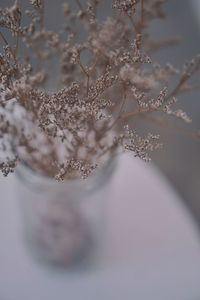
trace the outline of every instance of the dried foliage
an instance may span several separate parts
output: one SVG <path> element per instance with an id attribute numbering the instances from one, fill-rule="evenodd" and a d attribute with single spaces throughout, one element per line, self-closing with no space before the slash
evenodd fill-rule
<path id="1" fill-rule="evenodd" d="M 152 150 L 160 148 L 159 136 L 148 133 L 146 137 L 139 136 L 131 126 L 131 120 L 138 117 L 151 114 L 151 118 L 156 118 L 157 113 L 176 117 L 188 123 L 192 120 L 180 109 L 173 109 L 178 94 L 190 89 L 189 80 L 198 71 L 200 64 L 200 56 L 195 57 L 180 70 L 175 69 L 172 65 L 161 66 L 153 62 L 150 57 L 153 52 L 168 44 L 173 44 L 172 38 L 168 41 L 153 41 L 148 32 L 150 22 L 156 18 L 164 18 L 162 7 L 164 1 L 156 0 L 112 0 L 113 17 L 109 16 L 103 21 L 98 20 L 97 13 L 100 0 L 77 0 L 77 10 L 73 11 L 68 3 L 63 4 L 63 11 L 65 19 L 62 29 L 58 32 L 53 32 L 45 28 L 45 5 L 44 0 L 30 0 L 30 9 L 25 11 L 20 6 L 16 0 L 12 7 L 0 8 L 0 37 L 1 43 L 0 66 L 0 142 L 2 153 L 0 164 L 0 168 L 5 176 L 14 170 L 18 160 L 22 161 L 33 169 L 46 175 L 61 180 L 81 175 L 84 179 L 101 163 L 118 153 L 118 149 L 129 150 L 136 156 L 146 161 L 150 160 L 149 154 Z M 49 87 L 55 79 L 50 67 L 55 61 L 59 62 L 59 72 L 58 79 L 53 91 Z M 79 38 L 80 26 L 85 31 L 84 40 Z M 30 21 L 24 26 L 24 17 Z M 176 83 L 171 87 L 170 82 Z"/>

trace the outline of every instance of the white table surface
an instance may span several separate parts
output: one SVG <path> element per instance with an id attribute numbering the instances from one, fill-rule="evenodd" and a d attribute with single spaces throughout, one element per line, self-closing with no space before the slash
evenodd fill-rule
<path id="1" fill-rule="evenodd" d="M 102 250 L 97 267 L 84 270 L 62 271 L 51 269 L 36 263 L 28 253 L 23 243 L 20 227 L 19 209 L 14 190 L 15 177 L 11 175 L 9 179 L 0 178 L 0 300 L 53 300 L 57 299 L 78 300 L 165 300 L 200 300 L 200 243 L 198 233 L 191 217 L 183 205 L 180 199 L 161 174 L 154 167 L 139 160 L 130 158 L 129 155 L 122 155 L 118 167 L 112 182 L 112 197 L 108 201 L 107 207 L 109 216 L 105 238 L 105 244 Z"/>

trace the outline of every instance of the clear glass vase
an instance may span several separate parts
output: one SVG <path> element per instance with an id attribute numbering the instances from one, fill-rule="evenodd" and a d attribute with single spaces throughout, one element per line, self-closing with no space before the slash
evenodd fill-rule
<path id="1" fill-rule="evenodd" d="M 22 214 L 22 227 L 24 231 L 27 244 L 33 255 L 39 259 L 56 265 L 65 266 L 71 265 L 81 261 L 88 261 L 88 259 L 93 259 L 101 241 L 101 237 L 104 223 L 106 201 L 110 195 L 109 182 L 114 169 L 115 163 L 110 160 L 103 168 L 95 170 L 91 176 L 85 180 L 81 179 L 75 179 L 60 183 L 52 179 L 40 175 L 24 165 L 20 165 L 15 172 L 18 180 L 16 193 L 20 201 Z"/>

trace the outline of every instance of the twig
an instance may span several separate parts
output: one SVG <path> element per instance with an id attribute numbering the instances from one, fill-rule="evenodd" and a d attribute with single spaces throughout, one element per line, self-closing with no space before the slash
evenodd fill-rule
<path id="1" fill-rule="evenodd" d="M 10 47 L 8 42 L 5 37 L 0 30 L 0 35 L 2 39 L 6 45 L 7 46 L 8 46 L 12 55 L 14 60 L 16 60 L 16 58 L 15 53 L 14 53 L 12 48 Z"/>
<path id="2" fill-rule="evenodd" d="M 128 17 L 136 33 L 138 33 L 138 27 L 134 21 L 132 17 L 133 16 L 131 16 L 127 14 Z"/>
<path id="3" fill-rule="evenodd" d="M 145 27 L 144 26 L 144 0 L 141 0 L 141 28 Z"/>
<path id="4" fill-rule="evenodd" d="M 175 130 L 177 132 L 183 135 L 191 138 L 200 141 L 200 135 L 198 133 L 194 133 L 186 130 L 180 127 L 174 125 L 174 124 L 167 122 L 160 118 L 158 118 L 151 116 L 147 115 L 143 115 L 143 117 L 152 122 L 157 124 L 161 127 Z"/>
<path id="5" fill-rule="evenodd" d="M 89 74 L 79 59 L 79 64 L 81 69 L 86 76 L 87 77 L 86 90 L 86 95 L 88 96 L 89 91 L 89 87 L 90 75 Z"/>
<path id="6" fill-rule="evenodd" d="M 123 89 L 124 91 L 123 96 L 123 100 L 119 111 L 118 116 L 114 121 L 110 127 L 109 126 L 108 130 L 111 130 L 122 117 L 122 115 L 121 115 L 123 111 L 124 106 L 127 98 L 125 86 L 123 84 Z"/>
<path id="7" fill-rule="evenodd" d="M 7 46 L 9 45 L 6 39 L 0 30 L 0 35 L 2 39 Z"/>
<path id="8" fill-rule="evenodd" d="M 80 1 L 81 0 L 76 0 L 76 3 L 81 10 L 83 10 L 83 7 Z"/>

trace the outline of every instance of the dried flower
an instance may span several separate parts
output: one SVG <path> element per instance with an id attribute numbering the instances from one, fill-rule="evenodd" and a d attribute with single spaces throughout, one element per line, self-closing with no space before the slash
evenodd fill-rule
<path id="1" fill-rule="evenodd" d="M 147 133 L 146 137 L 142 137 L 131 127 L 132 119 L 151 114 L 151 119 L 157 114 L 176 117 L 188 123 L 192 120 L 180 108 L 173 108 L 176 104 L 178 95 L 192 88 L 190 79 L 200 68 L 200 55 L 194 58 L 184 66 L 183 70 L 178 70 L 169 64 L 161 66 L 153 62 L 149 54 L 173 41 L 156 41 L 152 40 L 148 30 L 151 21 L 156 18 L 163 18 L 162 0 L 112 0 L 112 6 L 114 10 L 113 16 L 107 16 L 102 23 L 98 21 L 97 14 L 99 0 L 77 1 L 78 11 L 72 11 L 70 6 L 66 2 L 63 6 L 65 21 L 63 28 L 58 32 L 47 30 L 44 23 L 44 13 L 45 5 L 44 0 L 30 0 L 30 10 L 24 11 L 15 0 L 12 7 L 0 8 L 0 38 L 1 42 L 0 67 L 0 146 L 2 154 L 0 169 L 5 176 L 14 170 L 18 160 L 22 160 L 33 169 L 46 175 L 60 180 L 80 176 L 85 179 L 99 164 L 112 157 L 118 148 L 130 151 L 136 156 L 146 161 L 150 160 L 150 152 L 161 147 L 158 135 Z M 47 88 L 54 75 L 49 72 L 47 65 L 56 59 L 59 63 L 60 75 L 57 81 L 58 85 L 52 89 Z M 81 43 L 79 37 L 79 30 L 81 24 L 86 32 L 85 39 Z M 27 56 L 20 55 L 19 50 L 21 46 L 26 49 Z M 24 27 L 23 17 L 29 18 L 29 23 Z"/>

